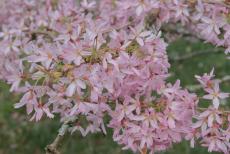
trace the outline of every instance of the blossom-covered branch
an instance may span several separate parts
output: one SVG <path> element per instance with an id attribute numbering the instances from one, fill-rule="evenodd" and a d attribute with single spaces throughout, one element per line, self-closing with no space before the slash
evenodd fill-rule
<path id="1" fill-rule="evenodd" d="M 0 79 L 11 85 L 10 91 L 22 94 L 21 100 L 15 104 L 15 108 L 25 107 L 27 114 L 31 116 L 31 120 L 38 121 L 44 117 L 53 118 L 58 115 L 62 121 L 71 117 L 77 117 L 77 121 L 72 122 L 68 129 L 72 133 L 79 130 L 83 137 L 89 133 L 101 132 L 106 134 L 106 126 L 113 128 L 113 140 L 123 146 L 123 150 L 130 149 L 135 152 L 150 153 L 166 150 L 174 144 L 180 142 L 185 138 L 195 143 L 195 139 L 201 140 L 202 146 L 208 147 L 209 151 L 219 151 L 227 154 L 230 150 L 229 141 L 229 127 L 227 121 L 229 115 L 220 111 L 222 103 L 229 95 L 220 91 L 218 82 L 211 81 L 212 73 L 197 78 L 207 94 L 203 98 L 207 100 L 211 100 L 212 104 L 203 114 L 197 111 L 200 100 L 198 96 L 181 87 L 179 78 L 174 84 L 167 81 L 170 66 L 166 49 L 168 45 L 164 38 L 164 31 L 160 31 L 166 24 L 178 24 L 185 29 L 187 33 L 197 37 L 218 47 L 224 47 L 227 55 L 230 51 L 230 39 L 229 8 L 225 2 L 217 3 L 199 0 L 195 1 L 177 0 L 160 1 L 156 0 L 84 0 L 77 4 L 75 0 L 13 0 L 9 1 L 5 0 L 0 13 Z M 62 135 L 59 134 L 56 140 L 46 150 L 55 152 Z M 109 122 L 105 124 L 104 117 L 109 116 Z M 195 116 L 197 123 L 193 124 Z"/>

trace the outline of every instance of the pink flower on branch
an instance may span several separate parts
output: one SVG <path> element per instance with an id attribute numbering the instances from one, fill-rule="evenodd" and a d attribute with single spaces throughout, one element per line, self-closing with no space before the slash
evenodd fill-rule
<path id="1" fill-rule="evenodd" d="M 206 92 L 210 93 L 208 95 L 204 95 L 203 98 L 205 99 L 212 100 L 214 107 L 217 108 L 219 107 L 220 101 L 221 100 L 229 97 L 229 93 L 225 93 L 221 92 L 220 93 L 219 84 L 220 83 L 216 82 L 215 81 L 213 89 L 206 89 Z"/>

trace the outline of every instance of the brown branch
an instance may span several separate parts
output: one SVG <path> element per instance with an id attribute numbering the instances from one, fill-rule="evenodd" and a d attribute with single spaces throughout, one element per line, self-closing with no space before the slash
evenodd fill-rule
<path id="1" fill-rule="evenodd" d="M 46 152 L 46 154 L 60 154 L 60 153 L 57 148 L 58 148 L 59 145 L 61 140 L 62 140 L 63 136 L 58 135 L 55 139 L 53 143 L 49 145 L 45 148 Z"/>
<path id="2" fill-rule="evenodd" d="M 45 149 L 46 153 L 47 154 L 60 154 L 60 150 L 59 152 L 58 148 L 60 146 L 61 142 L 63 139 L 66 133 L 70 127 L 71 127 L 72 123 L 76 122 L 77 118 L 75 117 L 71 117 L 69 118 L 64 122 L 59 130 L 58 134 L 55 139 L 51 144 L 47 145 Z"/>
<path id="3" fill-rule="evenodd" d="M 141 150 L 141 154 L 147 154 L 147 147 L 146 146 Z"/>
<path id="4" fill-rule="evenodd" d="M 60 129 L 61 130 L 63 131 L 59 131 L 59 132 L 55 139 L 51 144 L 47 145 L 45 149 L 46 153 L 47 154 L 60 154 L 60 151 L 59 153 L 58 148 L 65 135 L 65 133 L 69 127 L 68 125 L 68 121 L 64 122 Z"/>

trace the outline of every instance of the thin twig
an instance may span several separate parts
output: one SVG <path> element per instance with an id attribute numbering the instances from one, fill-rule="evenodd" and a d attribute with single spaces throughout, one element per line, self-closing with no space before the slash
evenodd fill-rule
<path id="1" fill-rule="evenodd" d="M 217 49 L 215 50 L 211 50 L 213 51 L 209 50 L 194 52 L 178 57 L 172 58 L 169 59 L 172 61 L 182 61 L 192 58 L 202 55 L 206 54 L 215 53 L 219 53 L 223 50 Z"/>

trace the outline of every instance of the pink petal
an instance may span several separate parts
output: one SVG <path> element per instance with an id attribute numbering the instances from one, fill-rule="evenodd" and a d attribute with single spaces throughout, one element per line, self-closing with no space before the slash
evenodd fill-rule
<path id="1" fill-rule="evenodd" d="M 219 96 L 219 98 L 224 99 L 224 98 L 228 98 L 229 97 L 229 93 L 221 93 L 217 96 Z"/>
<path id="2" fill-rule="evenodd" d="M 68 87 L 66 91 L 66 96 L 71 97 L 72 97 L 76 90 L 76 83 L 74 82 L 72 82 Z"/>
<path id="3" fill-rule="evenodd" d="M 152 34 L 152 32 L 150 31 L 145 31 L 139 34 L 141 35 L 138 36 L 145 37 L 146 37 Z"/>
<path id="4" fill-rule="evenodd" d="M 209 94 L 208 95 L 204 95 L 203 98 L 205 99 L 212 100 L 213 99 L 213 95 Z"/>
<path id="5" fill-rule="evenodd" d="M 84 82 L 81 80 L 77 80 L 76 82 L 78 86 L 82 88 L 82 89 L 86 89 L 86 85 L 85 82 Z"/>
<path id="6" fill-rule="evenodd" d="M 16 109 L 21 107 L 25 105 L 27 103 L 25 101 L 21 101 L 21 102 L 14 104 L 14 108 L 16 108 Z"/>
<path id="7" fill-rule="evenodd" d="M 227 153 L 228 152 L 227 148 L 225 144 L 219 140 L 217 140 L 216 144 L 217 142 L 217 147 L 223 151 L 221 152 Z"/>
<path id="8" fill-rule="evenodd" d="M 49 108 L 45 108 L 44 106 L 43 111 L 46 113 L 47 117 L 52 118 L 54 118 L 54 115 L 50 112 Z"/>
<path id="9" fill-rule="evenodd" d="M 31 114 L 33 110 L 33 104 L 29 103 L 28 103 L 27 102 L 26 107 L 27 114 Z"/>
<path id="10" fill-rule="evenodd" d="M 123 117 L 124 119 L 125 113 L 123 111 L 118 115 L 117 119 L 119 122 L 122 121 Z"/>
<path id="11" fill-rule="evenodd" d="M 215 82 L 214 86 L 214 90 L 215 92 L 219 92 L 220 91 L 219 87 L 219 83 L 217 82 Z"/>
<path id="12" fill-rule="evenodd" d="M 218 98 L 216 96 L 213 100 L 213 104 L 216 109 L 220 108 L 219 107 L 220 102 Z"/>
<path id="13" fill-rule="evenodd" d="M 213 126 L 214 116 L 212 113 L 208 118 L 208 126 L 211 127 Z"/>
<path id="14" fill-rule="evenodd" d="M 35 117 L 36 121 L 38 121 L 42 118 L 43 114 L 43 110 L 39 108 L 37 108 L 36 111 L 35 115 L 36 113 L 36 119 Z"/>
<path id="15" fill-rule="evenodd" d="M 144 46 L 144 42 L 142 38 L 137 37 L 136 40 L 140 46 Z"/>
<path id="16" fill-rule="evenodd" d="M 201 121 L 197 121 L 196 123 L 192 125 L 192 128 L 197 128 L 201 127 L 201 126 L 203 122 Z"/>
<path id="17" fill-rule="evenodd" d="M 143 7 L 141 5 L 136 8 L 136 12 L 137 16 L 141 16 L 140 15 L 143 11 Z"/>
<path id="18" fill-rule="evenodd" d="M 136 109 L 136 106 L 135 105 L 131 105 L 127 107 L 129 108 L 126 110 L 126 115 L 130 114 L 130 113 Z"/>
<path id="19" fill-rule="evenodd" d="M 215 146 L 215 142 L 216 141 L 212 140 L 208 148 L 208 151 L 211 152 L 214 150 Z"/>
<path id="20" fill-rule="evenodd" d="M 175 120 L 173 118 L 169 117 L 168 120 L 169 129 L 170 127 L 172 129 L 176 127 L 175 124 Z"/>

